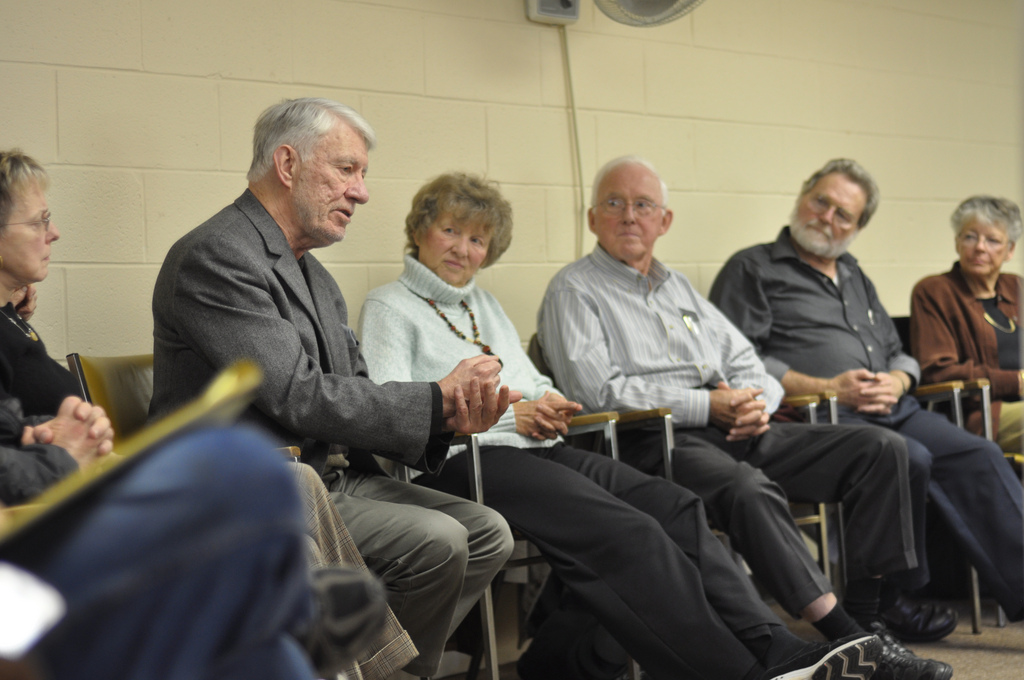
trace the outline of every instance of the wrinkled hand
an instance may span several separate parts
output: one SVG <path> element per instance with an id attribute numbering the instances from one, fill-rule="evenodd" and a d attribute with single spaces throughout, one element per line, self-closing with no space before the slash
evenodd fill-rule
<path id="1" fill-rule="evenodd" d="M 839 403 L 855 409 L 859 412 L 869 414 L 889 414 L 903 392 L 903 383 L 890 373 L 881 372 L 875 373 L 865 369 L 853 369 L 835 376 L 830 382 L 830 389 L 836 392 Z"/>
<path id="2" fill-rule="evenodd" d="M 733 389 L 724 381 L 718 383 L 715 390 L 711 391 L 710 422 L 726 432 L 728 441 L 739 441 L 763 434 L 769 429 L 769 414 L 765 412 L 766 404 L 763 400 L 758 398 L 764 390 L 760 388 L 751 388 Z"/>
<path id="3" fill-rule="evenodd" d="M 80 468 L 84 468 L 110 453 L 112 449 L 113 432 L 110 422 L 102 408 L 81 400 L 77 397 L 67 397 L 62 403 L 54 419 L 33 427 L 28 426 L 24 428 L 22 439 L 23 445 L 36 444 L 52 444 L 65 449 L 78 463 Z"/>
<path id="4" fill-rule="evenodd" d="M 11 299 L 16 311 L 26 322 L 30 320 L 36 310 L 37 302 L 37 290 L 34 285 L 29 285 L 15 290 Z"/>
<path id="5" fill-rule="evenodd" d="M 510 390 L 506 385 L 499 386 L 498 378 L 483 381 L 474 377 L 470 382 L 468 390 L 464 390 L 460 384 L 454 387 L 456 411 L 453 416 L 445 419 L 444 430 L 468 434 L 484 432 L 494 425 L 506 411 L 509 405 L 522 399 L 522 393 Z"/>
<path id="6" fill-rule="evenodd" d="M 492 391 L 496 390 L 500 380 L 498 376 L 501 369 L 501 363 L 496 356 L 482 354 L 477 356 L 462 360 L 449 375 L 438 381 L 443 397 L 443 414 L 446 419 L 453 417 L 456 413 L 456 405 L 470 395 L 469 385 L 473 379 L 490 382 Z M 463 399 L 455 400 L 455 387 L 461 387 Z"/>
<path id="7" fill-rule="evenodd" d="M 579 412 L 583 408 L 579 403 L 569 401 L 560 395 L 546 391 L 540 399 L 529 401 L 520 401 L 514 405 L 516 425 L 516 431 L 520 434 L 540 440 L 553 439 L 568 433 L 568 425 L 575 413 Z"/>

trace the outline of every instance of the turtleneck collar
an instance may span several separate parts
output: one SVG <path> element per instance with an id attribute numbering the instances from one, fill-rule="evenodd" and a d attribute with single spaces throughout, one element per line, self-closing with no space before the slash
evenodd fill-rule
<path id="1" fill-rule="evenodd" d="M 460 301 L 469 297 L 475 289 L 475 277 L 461 287 L 454 287 L 444 281 L 411 255 L 406 255 L 404 259 L 405 268 L 398 280 L 413 293 L 421 297 L 431 299 L 440 304 L 454 305 Z"/>

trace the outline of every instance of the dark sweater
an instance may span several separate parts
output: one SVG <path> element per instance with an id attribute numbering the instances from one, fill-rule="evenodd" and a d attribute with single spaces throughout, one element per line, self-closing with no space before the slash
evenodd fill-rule
<path id="1" fill-rule="evenodd" d="M 78 385 L 73 375 L 65 368 L 49 357 L 42 339 L 33 340 L 6 315 L 13 314 L 13 306 L 9 303 L 3 310 L 0 320 L 0 384 L 9 395 L 18 399 L 26 416 L 52 415 L 56 414 L 63 399 L 70 395 L 80 396 Z"/>

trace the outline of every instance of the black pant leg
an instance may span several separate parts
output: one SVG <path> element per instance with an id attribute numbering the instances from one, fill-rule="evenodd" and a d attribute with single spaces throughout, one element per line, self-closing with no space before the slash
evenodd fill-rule
<path id="1" fill-rule="evenodd" d="M 793 521 L 785 492 L 759 469 L 738 461 L 721 449 L 694 434 L 701 430 L 690 428 L 676 428 L 673 461 L 675 482 L 700 496 L 714 525 L 729 536 L 732 546 L 742 555 L 756 577 L 779 603 L 794 617 L 805 607 L 833 589 L 807 548 L 800 531 Z M 634 431 L 622 433 L 619 438 L 621 460 L 656 475 L 663 470 L 660 431 Z"/>
<path id="2" fill-rule="evenodd" d="M 613 486 L 626 495 L 644 495 L 644 487 L 673 487 L 594 453 L 565 454 L 568 447 L 523 450 L 509 447 L 483 447 L 482 460 L 485 500 L 540 549 L 564 584 L 584 602 L 622 645 L 654 678 L 702 677 L 709 678 L 742 678 L 757 666 L 756 659 L 736 635 L 782 625 L 756 596 L 750 599 L 750 585 L 709 530 L 700 500 L 675 488 L 671 495 L 655 489 L 656 494 L 672 500 L 662 512 L 685 544 L 678 546 L 658 520 L 605 490 L 604 485 Z M 416 481 L 450 493 L 469 494 L 464 453 L 449 459 L 440 475 Z M 736 631 L 727 624 L 712 602 L 720 604 Z"/>

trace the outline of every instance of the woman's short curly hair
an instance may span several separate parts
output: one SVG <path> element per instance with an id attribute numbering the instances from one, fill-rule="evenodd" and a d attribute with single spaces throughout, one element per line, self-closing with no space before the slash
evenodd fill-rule
<path id="1" fill-rule="evenodd" d="M 418 258 L 419 250 L 416 242 L 439 217 L 446 216 L 458 222 L 472 222 L 482 224 L 490 236 L 487 257 L 480 267 L 485 268 L 497 261 L 510 245 L 512 234 L 512 209 L 510 204 L 501 194 L 497 183 L 480 176 L 466 173 L 446 173 L 432 179 L 420 189 L 412 199 L 411 209 L 406 219 L 407 252 Z"/>
<path id="2" fill-rule="evenodd" d="M 27 189 L 34 184 L 44 191 L 48 188 L 49 182 L 48 175 L 42 165 L 19 149 L 14 149 L 7 151 L 0 151 L 0 233 L 3 232 L 14 208 L 16 202 Z"/>

